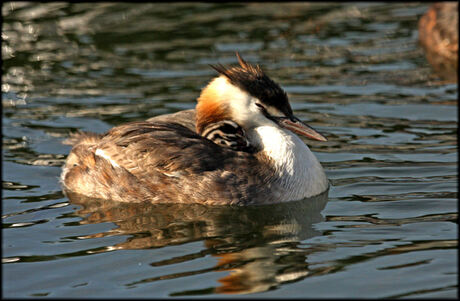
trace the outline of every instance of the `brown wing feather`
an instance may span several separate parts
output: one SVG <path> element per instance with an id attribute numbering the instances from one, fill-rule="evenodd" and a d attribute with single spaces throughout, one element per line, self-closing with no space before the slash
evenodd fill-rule
<path id="1" fill-rule="evenodd" d="M 75 155 L 80 158 L 77 166 L 68 166 L 72 160 L 67 161 L 67 173 L 63 173 L 63 181 L 67 189 L 72 190 L 77 181 L 87 183 L 86 188 L 78 188 L 82 194 L 130 202 L 144 200 L 155 202 L 194 202 L 211 204 L 248 203 L 255 202 L 256 194 L 259 203 L 270 199 L 259 199 L 267 196 L 268 187 L 259 184 L 264 183 L 273 175 L 273 171 L 261 168 L 257 154 L 251 154 L 219 146 L 196 133 L 190 118 L 194 116 L 194 112 L 186 111 L 184 113 L 158 117 L 142 122 L 135 122 L 115 127 L 102 137 L 99 143 L 89 149 L 76 145 L 69 156 Z M 93 154 L 98 149 L 102 150 L 118 167 L 101 157 Z M 85 189 L 92 190 L 86 194 Z"/>

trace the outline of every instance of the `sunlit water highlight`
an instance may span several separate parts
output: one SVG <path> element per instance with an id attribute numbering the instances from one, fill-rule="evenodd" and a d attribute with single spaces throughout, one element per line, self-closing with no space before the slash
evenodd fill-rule
<path id="1" fill-rule="evenodd" d="M 3 154 L 2 171 L 3 297 L 166 297 L 177 296 L 220 297 L 224 294 L 245 294 L 249 297 L 456 297 L 458 284 L 457 253 L 457 174 L 458 84 L 444 81 L 432 72 L 417 41 L 417 22 L 429 4 L 332 3 L 175 4 L 159 3 L 45 3 L 11 2 L 3 4 L 2 55 Z M 295 113 L 329 138 L 328 142 L 306 141 L 322 163 L 332 184 L 329 193 L 310 200 L 254 208 L 208 207 L 197 205 L 131 205 L 64 197 L 57 179 L 70 147 L 60 143 L 74 130 L 103 132 L 118 124 L 194 107 L 199 92 L 215 74 L 208 64 L 234 64 L 236 49 L 250 62 L 260 64 L 288 93 Z"/>

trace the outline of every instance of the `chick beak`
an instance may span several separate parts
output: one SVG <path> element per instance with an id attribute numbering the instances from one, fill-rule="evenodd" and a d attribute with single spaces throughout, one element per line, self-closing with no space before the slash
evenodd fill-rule
<path id="1" fill-rule="evenodd" d="M 295 133 L 306 137 L 314 140 L 323 141 L 327 141 L 327 138 L 325 137 L 314 129 L 301 121 L 301 120 L 296 117 L 292 115 L 289 117 L 277 117 L 276 119 L 279 125 Z"/>

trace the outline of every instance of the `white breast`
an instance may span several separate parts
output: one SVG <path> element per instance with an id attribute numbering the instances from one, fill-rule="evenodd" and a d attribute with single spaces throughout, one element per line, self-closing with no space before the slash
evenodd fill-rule
<path id="1" fill-rule="evenodd" d="M 264 152 L 274 163 L 279 180 L 279 184 L 285 189 L 281 194 L 282 201 L 292 200 L 296 200 L 317 195 L 327 190 L 329 184 L 323 168 L 318 160 L 303 141 L 296 135 L 289 131 L 273 125 L 274 126 L 261 126 L 254 129 L 250 134 L 250 139 L 261 146 Z"/>

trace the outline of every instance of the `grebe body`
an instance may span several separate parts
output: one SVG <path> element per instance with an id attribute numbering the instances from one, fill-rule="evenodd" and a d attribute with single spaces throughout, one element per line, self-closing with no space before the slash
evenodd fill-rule
<path id="1" fill-rule="evenodd" d="M 315 140 L 326 141 L 326 138 L 294 116 L 285 92 L 263 72 L 259 66 L 255 67 L 247 63 L 237 54 L 240 66 L 229 68 L 220 65 L 212 67 L 221 74 L 203 89 L 195 109 L 154 117 L 145 121 L 128 123 L 113 128 L 105 134 L 83 133 L 72 134 L 65 143 L 73 145 L 62 172 L 61 179 L 64 190 L 92 197 L 124 202 L 156 202 L 199 203 L 214 205 L 234 204 L 238 205 L 263 204 L 290 201 L 315 196 L 327 190 L 329 183 L 321 165 L 309 148 L 296 134 L 302 135 Z"/>

